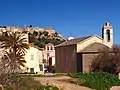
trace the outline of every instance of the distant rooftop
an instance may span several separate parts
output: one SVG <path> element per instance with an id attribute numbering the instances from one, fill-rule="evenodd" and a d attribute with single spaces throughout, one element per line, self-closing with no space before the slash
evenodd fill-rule
<path id="1" fill-rule="evenodd" d="M 56 47 L 69 45 L 73 45 L 78 43 L 92 36 L 85 36 L 87 37 L 83 37 L 72 39 L 68 41 L 62 43 L 58 45 L 56 45 Z"/>

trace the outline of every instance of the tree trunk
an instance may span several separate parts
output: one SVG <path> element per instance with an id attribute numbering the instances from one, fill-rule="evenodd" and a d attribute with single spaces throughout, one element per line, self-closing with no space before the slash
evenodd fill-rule
<path id="1" fill-rule="evenodd" d="M 15 81 L 13 90 L 19 90 L 19 84 L 20 83 L 16 82 Z"/>
<path id="2" fill-rule="evenodd" d="M 0 90 L 4 90 L 2 85 L 0 83 Z"/>

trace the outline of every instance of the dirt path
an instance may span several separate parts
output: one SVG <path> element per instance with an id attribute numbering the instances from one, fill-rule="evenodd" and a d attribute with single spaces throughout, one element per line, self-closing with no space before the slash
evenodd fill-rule
<path id="1" fill-rule="evenodd" d="M 76 85 L 65 81 L 63 80 L 68 80 L 72 78 L 65 76 L 61 76 L 59 77 L 36 77 L 35 80 L 39 81 L 43 84 L 47 84 L 48 83 L 56 86 L 59 87 L 63 88 L 65 90 L 93 90 L 86 87 Z M 61 80 L 62 80 L 62 81 L 61 82 Z"/>

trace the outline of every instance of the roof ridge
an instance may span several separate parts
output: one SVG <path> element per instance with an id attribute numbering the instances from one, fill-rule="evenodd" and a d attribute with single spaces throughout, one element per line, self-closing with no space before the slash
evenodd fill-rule
<path id="1" fill-rule="evenodd" d="M 82 41 L 92 36 L 91 34 L 90 36 L 86 36 L 77 38 L 72 39 L 62 43 L 55 46 L 56 47 L 62 46 L 71 45 L 77 44 L 77 43 Z"/>
<path id="2" fill-rule="evenodd" d="M 90 37 L 94 35 L 88 35 L 90 36 L 85 36 L 73 38 L 76 39 L 81 38 Z"/>

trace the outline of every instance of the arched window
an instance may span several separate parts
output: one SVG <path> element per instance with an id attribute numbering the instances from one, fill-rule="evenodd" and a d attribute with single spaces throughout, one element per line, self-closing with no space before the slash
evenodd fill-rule
<path id="1" fill-rule="evenodd" d="M 53 47 L 51 45 L 51 50 L 53 50 Z"/>
<path id="2" fill-rule="evenodd" d="M 107 30 L 107 40 L 109 43 L 110 39 L 110 30 Z"/>

